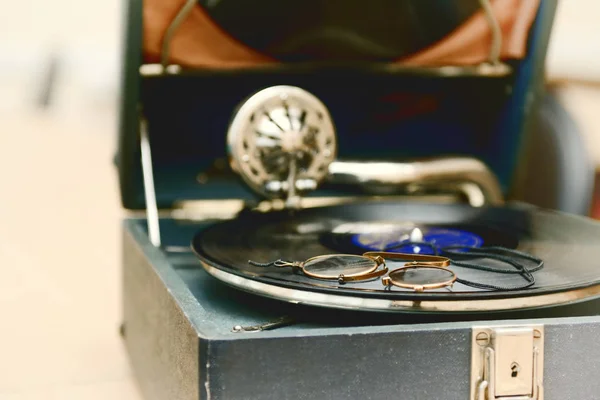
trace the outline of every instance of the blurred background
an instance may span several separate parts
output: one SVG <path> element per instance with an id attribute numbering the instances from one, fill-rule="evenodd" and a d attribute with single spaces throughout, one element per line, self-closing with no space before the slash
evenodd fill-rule
<path id="1" fill-rule="evenodd" d="M 0 399 L 139 399 L 117 332 L 120 320 L 119 223 L 121 215 L 116 177 L 112 164 L 116 134 L 123 4 L 121 0 L 89 2 L 66 0 L 20 2 L 0 0 L 0 238 Z M 563 1 L 559 3 L 547 61 L 547 81 L 580 128 L 596 165 L 600 168 L 600 9 L 598 0 Z M 600 207 L 596 206 L 595 216 L 600 217 Z"/>

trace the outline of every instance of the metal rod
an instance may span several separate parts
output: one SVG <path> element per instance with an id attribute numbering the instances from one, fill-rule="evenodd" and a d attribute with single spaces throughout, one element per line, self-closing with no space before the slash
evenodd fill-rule
<path id="1" fill-rule="evenodd" d="M 158 211 L 155 188 L 154 184 L 153 169 L 151 154 L 151 148 L 148 133 L 146 118 L 140 118 L 140 137 L 141 159 L 144 189 L 146 204 L 146 214 L 148 226 L 148 230 L 150 242 L 156 247 L 161 247 L 161 242 L 160 229 Z"/>
<path id="2" fill-rule="evenodd" d="M 487 20 L 491 30 L 492 36 L 492 42 L 490 50 L 489 59 L 490 64 L 498 64 L 500 61 L 500 57 L 502 45 L 502 34 L 501 29 L 497 20 L 495 16 L 489 0 L 479 0 L 480 4 L 484 11 Z"/>
<path id="3" fill-rule="evenodd" d="M 476 159 L 468 157 L 442 157 L 433 159 L 404 162 L 337 161 L 332 162 L 329 166 L 329 172 L 328 181 L 333 184 L 356 185 L 367 191 L 378 190 L 383 187 L 390 188 L 411 184 L 430 185 L 447 185 L 451 183 L 456 183 L 460 184 L 471 183 L 479 188 L 485 200 L 485 204 L 498 205 L 503 203 L 503 194 L 495 176 L 484 163 Z M 466 193 L 470 198 L 477 193 Z M 470 187 L 462 187 L 462 192 Z"/>
<path id="4" fill-rule="evenodd" d="M 399 64 L 390 64 L 375 66 L 368 70 L 376 73 L 383 72 L 401 74 L 408 74 L 417 76 L 450 78 L 457 77 L 471 77 L 500 78 L 508 76 L 512 71 L 511 67 L 504 63 L 498 62 L 493 65 L 490 61 L 485 63 L 471 66 L 455 66 L 451 65 L 441 66 L 410 66 Z M 192 76 L 197 75 L 206 76 L 206 72 L 198 69 L 194 70 L 187 70 L 178 65 L 146 64 L 142 64 L 139 69 L 140 76 L 145 77 L 158 77 L 166 74 L 171 75 L 177 75 Z M 301 64 L 297 64 L 292 68 L 297 68 L 298 72 L 307 70 Z M 226 74 L 231 73 L 230 71 L 222 70 L 218 74 Z M 215 74 L 214 70 L 210 73 Z"/>
<path id="5" fill-rule="evenodd" d="M 299 208 L 300 198 L 296 192 L 297 176 L 297 159 L 295 154 L 292 154 L 289 163 L 289 172 L 287 182 L 288 183 L 286 201 L 285 203 L 287 207 L 294 208 Z"/>
<path id="6" fill-rule="evenodd" d="M 169 26 L 167 30 L 163 39 L 161 54 L 161 63 L 163 67 L 166 67 L 169 61 L 170 50 L 170 46 L 172 38 L 175 33 L 181 24 L 189 14 L 193 8 L 197 4 L 197 0 L 187 0 Z"/>

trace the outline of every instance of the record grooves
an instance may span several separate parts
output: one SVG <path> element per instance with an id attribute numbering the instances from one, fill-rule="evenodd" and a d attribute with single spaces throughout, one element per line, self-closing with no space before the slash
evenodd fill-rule
<path id="1" fill-rule="evenodd" d="M 232 220 L 216 224 L 197 234 L 191 246 L 209 273 L 239 288 L 263 295 L 289 301 L 286 295 L 277 295 L 277 288 L 350 298 L 377 299 L 392 301 L 463 301 L 466 309 L 477 309 L 476 301 L 504 299 L 519 303 L 519 299 L 555 294 L 565 294 L 548 301 L 561 303 L 579 300 L 576 296 L 593 295 L 600 291 L 600 247 L 595 244 L 594 238 L 600 237 L 600 224 L 580 218 L 534 208 L 474 208 L 462 205 L 432 205 L 417 203 L 382 203 L 367 202 L 299 210 L 292 215 L 287 212 L 247 213 Z M 359 235 L 391 237 L 400 231 L 405 232 L 408 227 L 417 227 L 424 232 L 435 232 L 430 236 L 443 241 L 453 237 L 466 241 L 480 240 L 483 246 L 497 245 L 517 249 L 542 258 L 545 263 L 544 269 L 536 273 L 536 284 L 531 288 L 511 292 L 481 290 L 457 284 L 450 288 L 443 288 L 421 293 L 395 288 L 386 291 L 379 280 L 341 284 L 337 282 L 311 279 L 286 269 L 257 267 L 250 265 L 247 261 L 266 262 L 281 259 L 301 261 L 313 257 L 328 254 L 361 254 L 372 249 L 373 241 L 366 240 L 366 245 L 354 239 Z M 510 285 L 520 280 L 519 276 L 486 273 L 451 266 L 452 270 L 462 278 L 477 281 L 492 279 L 495 284 Z M 275 288 L 270 294 L 249 286 Z M 222 279 L 225 275 L 244 279 Z M 390 269 L 398 267 L 389 262 Z M 257 286 L 251 282 L 266 284 Z"/>

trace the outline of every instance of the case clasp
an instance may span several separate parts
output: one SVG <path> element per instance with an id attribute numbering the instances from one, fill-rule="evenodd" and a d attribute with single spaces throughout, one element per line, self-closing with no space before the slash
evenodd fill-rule
<path id="1" fill-rule="evenodd" d="M 543 400 L 543 376 L 544 332 L 542 324 L 533 326 L 499 327 L 474 327 L 472 333 L 471 388 L 471 400 Z"/>

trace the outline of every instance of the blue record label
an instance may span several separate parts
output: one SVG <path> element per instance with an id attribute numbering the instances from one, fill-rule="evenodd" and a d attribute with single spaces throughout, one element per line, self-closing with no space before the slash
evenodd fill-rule
<path id="1" fill-rule="evenodd" d="M 393 231 L 360 233 L 352 235 L 351 240 L 352 244 L 357 246 L 367 251 L 388 251 L 400 253 L 428 254 L 430 255 L 434 254 L 433 249 L 427 246 L 421 246 L 412 244 L 409 242 L 424 242 L 432 245 L 439 249 L 444 247 L 457 245 L 473 247 L 479 247 L 483 245 L 483 240 L 479 235 L 463 230 L 447 228 L 425 227 L 414 227 L 412 228 Z"/>

